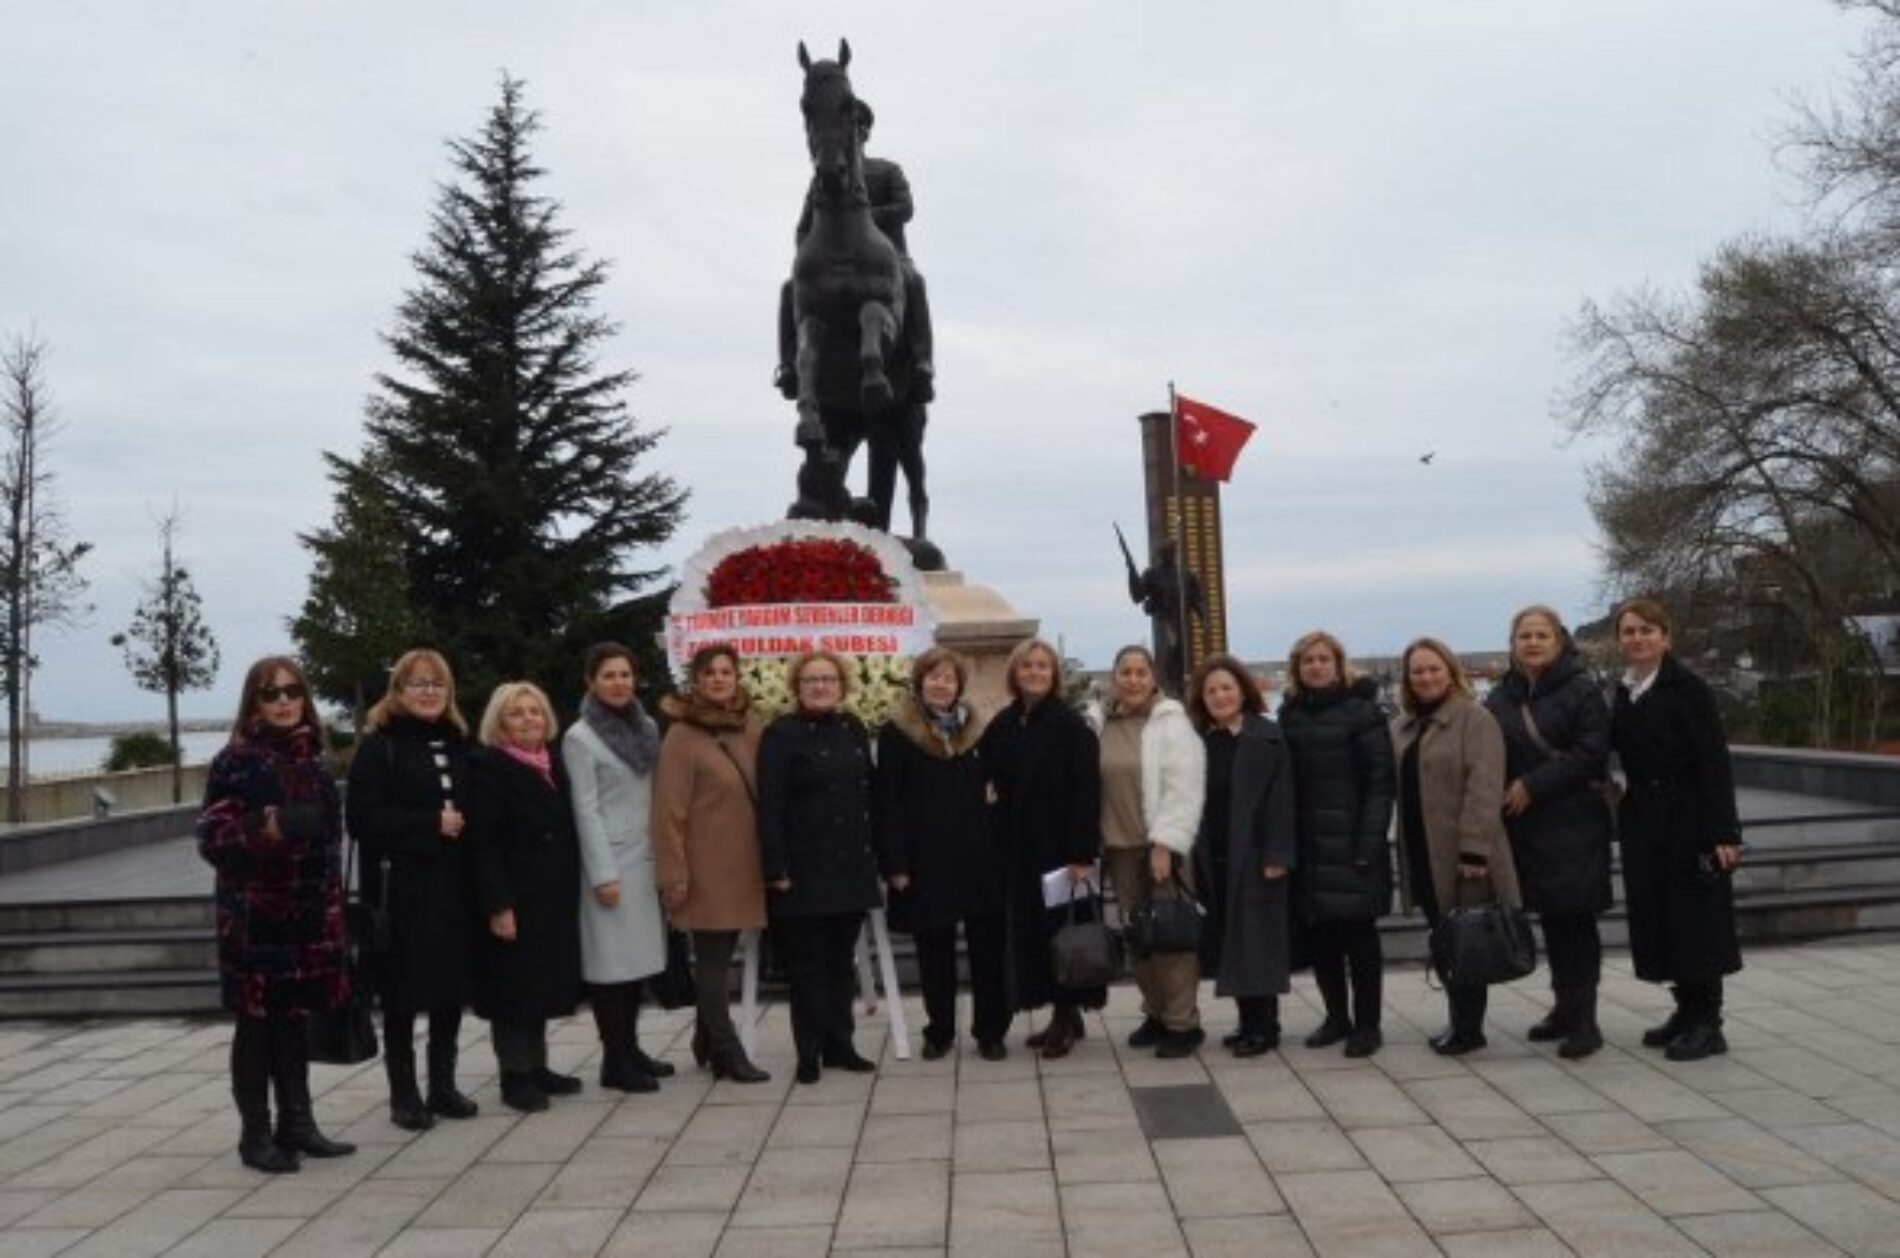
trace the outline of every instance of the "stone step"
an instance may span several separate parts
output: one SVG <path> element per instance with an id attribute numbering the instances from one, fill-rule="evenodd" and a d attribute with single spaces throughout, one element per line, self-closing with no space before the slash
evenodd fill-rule
<path id="1" fill-rule="evenodd" d="M 65 1017 L 178 1015 L 214 1012 L 221 1008 L 217 972 L 192 969 L 175 971 L 99 972 L 87 974 L 23 975 L 0 976 L 0 1019 Z"/>
<path id="2" fill-rule="evenodd" d="M 19 935 L 46 932 L 80 932 L 141 931 L 195 928 L 208 931 L 215 926 L 215 908 L 209 893 L 190 896 L 155 897 L 128 899 L 90 899 L 0 902 L 0 934 Z"/>
<path id="3" fill-rule="evenodd" d="M 68 931 L 41 931 L 22 934 L 0 934 L 0 975 L 36 974 L 41 975 L 121 972 L 215 970 L 217 962 L 215 935 L 202 925 L 154 930 Z"/>

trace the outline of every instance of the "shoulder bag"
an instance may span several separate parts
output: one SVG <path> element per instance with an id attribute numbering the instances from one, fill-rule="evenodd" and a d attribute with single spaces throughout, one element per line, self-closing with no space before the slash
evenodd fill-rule
<path id="1" fill-rule="evenodd" d="M 1099 912 L 1092 912 L 1087 920 L 1078 920 L 1077 903 L 1079 884 L 1072 884 L 1064 925 L 1057 930 L 1051 941 L 1051 960 L 1054 977 L 1061 987 L 1072 990 L 1083 990 L 1104 986 L 1118 977 L 1122 969 L 1122 952 L 1119 938 L 1100 918 Z"/>
<path id="2" fill-rule="evenodd" d="M 338 1065 L 357 1065 L 374 1059 L 379 1053 L 378 1037 L 372 1012 L 373 994 L 360 962 L 359 944 L 353 930 L 346 924 L 343 952 L 343 963 L 349 986 L 349 995 L 343 1003 L 333 1008 L 308 1011 L 305 1021 L 307 1054 L 310 1061 Z M 344 882 L 345 891 L 350 886 L 356 843 L 347 840 Z"/>

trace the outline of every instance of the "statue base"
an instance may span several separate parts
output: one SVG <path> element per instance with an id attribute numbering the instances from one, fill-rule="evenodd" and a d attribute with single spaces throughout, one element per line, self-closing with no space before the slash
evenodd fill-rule
<path id="1" fill-rule="evenodd" d="M 1000 594 L 986 586 L 970 584 L 959 571 L 928 571 L 923 574 L 926 598 L 936 621 L 935 639 L 937 644 L 957 651 L 971 662 L 971 679 L 965 695 L 978 717 L 986 721 L 1010 702 L 1005 673 L 1007 657 L 1017 644 L 1039 632 L 1039 620 L 1021 615 Z"/>

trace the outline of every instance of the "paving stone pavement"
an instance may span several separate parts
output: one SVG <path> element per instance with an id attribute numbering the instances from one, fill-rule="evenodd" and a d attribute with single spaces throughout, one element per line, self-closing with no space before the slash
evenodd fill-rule
<path id="1" fill-rule="evenodd" d="M 1667 995 L 1630 977 L 1625 956 L 1608 957 L 1602 1019 L 1611 1047 L 1574 1065 L 1521 1038 L 1543 1007 L 1539 977 L 1493 994 L 1488 1049 L 1457 1061 L 1436 1058 L 1423 1041 L 1441 1022 L 1442 1000 L 1412 964 L 1387 974 L 1386 1049 L 1368 1062 L 1298 1045 L 1318 1017 L 1305 979 L 1284 1005 L 1287 1047 L 1241 1062 L 1217 1046 L 1233 1008 L 1203 991 L 1210 1042 L 1195 1059 L 1160 1061 L 1121 1043 L 1139 1019 L 1135 992 L 1123 985 L 1069 1059 L 1042 1064 L 1022 1049 L 1019 1019 L 1006 1062 L 982 1062 L 969 1043 L 940 1062 L 894 1060 L 877 1017 L 862 1020 L 859 1047 L 882 1061 L 874 1077 L 828 1072 L 818 1086 L 794 1087 L 785 1009 L 767 1006 L 758 1033 L 770 1085 L 716 1083 L 690 1063 L 688 1014 L 649 1014 L 642 1035 L 680 1067 L 657 1095 L 624 1097 L 593 1086 L 598 1054 L 585 1016 L 556 1025 L 554 1065 L 589 1075 L 587 1091 L 528 1118 L 501 1107 L 482 1023 L 467 1024 L 461 1079 L 483 1106 L 480 1117 L 411 1136 L 388 1123 L 380 1065 L 314 1070 L 320 1122 L 360 1151 L 274 1179 L 241 1167 L 227 1081 L 225 1023 L 168 1019 L 78 1023 L 0 1023 L 0 1255 L 286 1255 L 706 1256 L 827 1254 L 1138 1255 L 1767 1255 L 1900 1254 L 1900 938 L 1755 948 L 1729 990 L 1728 1057 L 1678 1067 L 1637 1042 L 1666 1009 Z M 1154 1101 L 1171 1097 L 1190 1118 L 1157 1123 Z"/>

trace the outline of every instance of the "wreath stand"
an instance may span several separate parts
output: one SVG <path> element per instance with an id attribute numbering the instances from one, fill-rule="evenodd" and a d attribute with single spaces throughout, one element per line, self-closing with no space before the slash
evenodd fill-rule
<path id="1" fill-rule="evenodd" d="M 894 1056 L 899 1060 L 910 1060 L 911 1044 L 897 978 L 885 911 L 881 907 L 868 911 L 872 950 L 867 951 L 862 932 L 855 946 L 855 961 L 865 1017 L 878 1013 L 880 983 Z M 741 946 L 743 950 L 740 1038 L 748 1057 L 755 1057 L 758 1013 L 758 981 L 760 966 L 760 931 L 750 929 L 742 933 Z M 871 953 L 875 953 L 875 970 Z"/>

